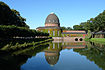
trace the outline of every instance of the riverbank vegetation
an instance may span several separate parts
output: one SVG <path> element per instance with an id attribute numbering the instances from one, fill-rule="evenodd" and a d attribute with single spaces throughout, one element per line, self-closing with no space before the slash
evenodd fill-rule
<path id="1" fill-rule="evenodd" d="M 9 70 L 7 69 L 14 70 L 20 70 L 21 64 L 22 66 L 25 62 L 26 64 L 26 62 L 28 59 L 29 58 L 33 57 L 31 56 L 36 56 L 37 53 L 41 52 L 49 46 L 49 44 L 47 43 L 42 43 L 44 44 L 40 44 L 38 47 L 34 46 L 23 49 L 18 50 L 13 52 L 10 52 L 6 53 L 8 52 L 2 53 L 4 52 L 1 53 L 0 51 L 0 57 L 1 55 L 0 60 L 0 67 L 1 65 L 0 70 Z M 6 66 L 6 67 L 5 68 L 5 66 Z"/>
<path id="2" fill-rule="evenodd" d="M 30 42 L 25 42 L 21 44 L 18 42 L 15 43 L 15 44 L 11 42 L 7 44 L 1 48 L 0 49 L 2 51 L 7 51 L 5 52 L 14 51 L 21 50 L 22 48 L 22 50 L 29 47 L 35 46 L 36 47 L 43 43 L 45 43 L 53 40 L 51 39 L 45 39 L 41 41 L 36 41 L 38 42 L 34 41 Z"/>
<path id="3" fill-rule="evenodd" d="M 104 43 L 105 43 L 105 38 L 91 38 L 90 41 L 93 42 Z"/>

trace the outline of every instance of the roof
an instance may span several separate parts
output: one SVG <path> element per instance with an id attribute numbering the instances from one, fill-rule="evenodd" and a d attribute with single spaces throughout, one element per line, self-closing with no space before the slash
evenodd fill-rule
<path id="1" fill-rule="evenodd" d="M 39 27 L 35 29 L 60 29 L 60 27 L 52 26 L 46 26 L 44 27 Z"/>
<path id="2" fill-rule="evenodd" d="M 79 32 L 86 33 L 86 31 L 80 30 L 63 30 L 63 32 Z"/>
<path id="3" fill-rule="evenodd" d="M 45 21 L 45 25 L 47 23 L 52 23 L 61 24 L 59 22 L 59 18 L 57 17 L 55 13 L 52 13 L 48 15 Z"/>
<path id="4" fill-rule="evenodd" d="M 54 53 L 54 55 L 48 55 L 46 54 L 45 56 L 46 60 L 48 63 L 49 64 L 52 66 L 53 66 L 58 62 L 59 58 L 59 52 L 45 52 L 46 53 L 53 54 Z"/>
<path id="5" fill-rule="evenodd" d="M 95 34 L 105 34 L 105 31 L 98 31 L 100 32 L 96 32 Z"/>
<path id="6" fill-rule="evenodd" d="M 79 32 L 62 32 L 62 34 L 85 34 L 87 33 Z"/>
<path id="7" fill-rule="evenodd" d="M 63 30 L 62 34 L 86 34 L 86 32 L 85 31 L 81 31 L 71 30 Z"/>

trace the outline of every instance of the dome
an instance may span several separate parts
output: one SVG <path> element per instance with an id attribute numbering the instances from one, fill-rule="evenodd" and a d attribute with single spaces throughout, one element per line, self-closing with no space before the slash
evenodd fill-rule
<path id="1" fill-rule="evenodd" d="M 52 66 L 53 66 L 58 62 L 59 58 L 59 52 L 46 52 L 45 55 L 46 60 L 48 63 L 49 64 Z"/>
<path id="2" fill-rule="evenodd" d="M 48 15 L 45 22 L 45 26 L 56 26 L 60 26 L 59 19 L 56 15 L 55 13 L 52 13 Z M 47 24 L 48 25 L 46 25 L 46 24 Z M 53 25 L 51 25 L 51 24 L 52 24 Z"/>

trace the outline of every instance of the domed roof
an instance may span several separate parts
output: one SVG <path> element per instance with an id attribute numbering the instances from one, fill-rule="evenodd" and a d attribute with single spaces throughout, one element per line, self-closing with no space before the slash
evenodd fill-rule
<path id="1" fill-rule="evenodd" d="M 52 66 L 53 66 L 58 62 L 59 58 L 59 52 L 45 52 L 49 55 L 45 55 L 46 60 L 48 63 L 49 64 Z"/>
<path id="2" fill-rule="evenodd" d="M 52 13 L 48 15 L 46 19 L 45 24 L 48 23 L 52 23 L 61 24 L 59 22 L 59 18 L 57 17 L 55 13 Z"/>

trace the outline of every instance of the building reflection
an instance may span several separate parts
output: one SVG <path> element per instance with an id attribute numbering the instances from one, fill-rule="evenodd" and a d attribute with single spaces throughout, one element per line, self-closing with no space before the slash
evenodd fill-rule
<path id="1" fill-rule="evenodd" d="M 53 66 L 58 62 L 60 54 L 61 49 L 62 51 L 61 43 L 49 43 L 49 47 L 46 49 L 45 50 L 45 56 L 46 60 L 48 63 L 49 64 L 52 66 Z"/>
<path id="2" fill-rule="evenodd" d="M 59 60 L 60 52 L 61 50 L 68 49 L 73 49 L 86 48 L 86 46 L 85 42 L 62 42 L 64 43 L 60 42 L 51 42 L 50 44 L 49 42 L 49 47 L 44 50 L 45 54 L 45 58 L 48 64 L 50 64 L 50 66 L 55 66 L 53 65 L 57 64 L 58 60 Z"/>

